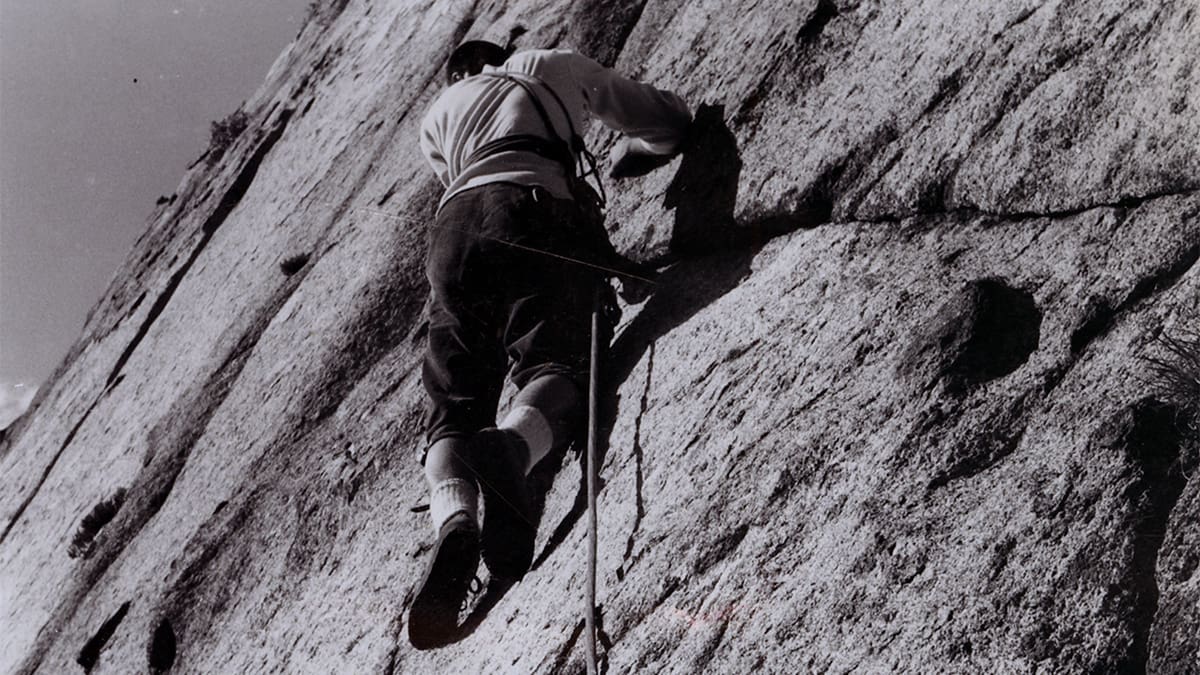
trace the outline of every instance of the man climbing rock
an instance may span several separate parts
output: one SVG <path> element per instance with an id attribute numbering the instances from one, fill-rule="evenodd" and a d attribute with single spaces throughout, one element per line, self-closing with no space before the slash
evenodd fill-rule
<path id="1" fill-rule="evenodd" d="M 421 149 L 446 188 L 432 228 L 426 269 L 431 288 L 428 345 L 422 376 L 431 403 L 426 423 L 427 449 L 423 461 L 436 542 L 408 618 L 410 641 L 419 648 L 434 647 L 451 639 L 481 556 L 493 577 L 517 579 L 526 574 L 533 557 L 535 527 L 525 476 L 542 458 L 568 441 L 581 417 L 587 374 L 592 293 L 609 271 L 621 266 L 593 214 L 595 206 L 576 169 L 590 158 L 579 137 L 590 115 L 625 135 L 615 151 L 614 175 L 631 174 L 661 164 L 679 149 L 692 115 L 678 96 L 626 78 L 588 58 L 568 50 L 532 50 L 511 55 L 499 45 L 472 40 L 453 51 L 446 68 L 449 85 L 426 113 L 421 132 Z M 503 420 L 496 426 L 498 399 L 507 372 L 519 391 Z M 476 508 L 481 490 L 484 504 L 481 528 Z"/>

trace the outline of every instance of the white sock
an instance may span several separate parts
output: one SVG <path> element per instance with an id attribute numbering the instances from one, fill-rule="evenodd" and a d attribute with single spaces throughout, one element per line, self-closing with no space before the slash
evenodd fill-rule
<path id="1" fill-rule="evenodd" d="M 524 470 L 527 475 L 538 462 L 548 454 L 553 446 L 553 431 L 546 417 L 536 408 L 527 405 L 523 405 L 512 408 L 498 428 L 515 431 L 522 439 L 528 449 L 528 459 Z"/>
<path id="2" fill-rule="evenodd" d="M 453 516 L 458 513 L 465 513 L 478 525 L 477 515 L 478 505 L 478 490 L 475 484 L 471 481 L 455 478 L 446 480 L 441 482 L 431 490 L 430 499 L 430 513 L 435 534 L 440 534 L 441 527 Z"/>

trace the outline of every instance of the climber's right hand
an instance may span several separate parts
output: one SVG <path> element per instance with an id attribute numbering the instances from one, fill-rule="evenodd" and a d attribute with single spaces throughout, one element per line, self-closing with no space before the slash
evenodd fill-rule
<path id="1" fill-rule="evenodd" d="M 614 160 L 613 166 L 609 174 L 610 178 L 618 179 L 641 176 L 669 163 L 675 154 L 662 155 L 646 152 L 642 145 L 628 138 L 621 138 L 611 153 Z"/>
<path id="2" fill-rule="evenodd" d="M 645 301 L 653 291 L 659 275 L 658 271 L 650 265 L 627 260 L 627 266 L 623 274 L 618 276 L 620 289 L 618 294 L 622 301 L 631 305 L 639 304 Z"/>

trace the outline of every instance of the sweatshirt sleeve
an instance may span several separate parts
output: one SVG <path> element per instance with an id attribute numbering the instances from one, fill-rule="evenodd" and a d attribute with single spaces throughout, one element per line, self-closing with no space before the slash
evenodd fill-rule
<path id="1" fill-rule="evenodd" d="M 443 185 L 448 187 L 450 183 L 448 165 L 443 152 L 439 126 L 436 121 L 435 113 L 437 106 L 435 106 L 423 120 L 420 133 L 420 143 L 421 151 Z"/>
<path id="2" fill-rule="evenodd" d="M 583 55 L 573 54 L 570 63 L 571 74 L 583 89 L 589 110 L 607 126 L 634 139 L 638 149 L 649 154 L 670 154 L 676 151 L 683 140 L 692 116 L 687 105 L 678 95 L 627 78 Z"/>

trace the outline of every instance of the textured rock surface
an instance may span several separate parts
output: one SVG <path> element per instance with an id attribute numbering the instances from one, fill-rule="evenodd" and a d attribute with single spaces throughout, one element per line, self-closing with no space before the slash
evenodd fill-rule
<path id="1" fill-rule="evenodd" d="M 403 618 L 430 544 L 418 467 L 423 242 L 438 190 L 415 147 L 417 124 L 439 87 L 442 60 L 464 36 L 504 40 L 520 26 L 519 46 L 570 45 L 704 105 L 687 155 L 653 175 L 617 187 L 610 222 L 619 249 L 671 265 L 647 302 L 626 309 L 609 365 L 611 432 L 600 499 L 602 647 L 610 671 L 1194 672 L 1200 669 L 1200 504 L 1193 401 L 1171 395 L 1145 361 L 1196 325 L 1200 244 L 1200 13 L 1191 2 L 999 2 L 804 0 L 795 3 L 615 0 L 589 11 L 561 1 L 390 3 L 339 0 L 304 29 L 245 107 L 252 124 L 210 169 L 200 161 L 158 210 L 53 379 L 0 442 L 0 672 L 147 671 L 479 672 L 580 670 L 583 553 L 578 464 L 571 455 L 539 473 L 548 486 L 535 571 L 513 588 L 490 587 L 472 610 L 463 640 L 438 652 L 416 653 L 405 642 Z M 595 128 L 590 143 L 604 151 L 615 137 Z"/>

